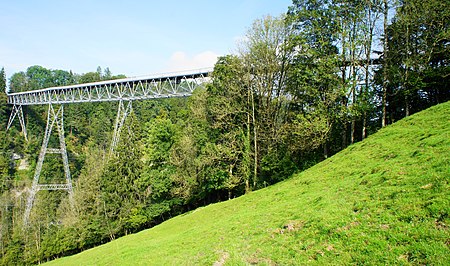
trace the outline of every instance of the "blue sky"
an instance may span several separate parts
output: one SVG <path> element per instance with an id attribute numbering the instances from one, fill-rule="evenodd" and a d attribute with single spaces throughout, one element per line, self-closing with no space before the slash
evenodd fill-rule
<path id="1" fill-rule="evenodd" d="M 109 67 L 113 74 L 122 74 L 133 76 L 193 69 L 204 67 L 212 67 L 216 56 L 233 53 L 236 49 L 236 42 L 243 37 L 254 20 L 269 14 L 275 16 L 286 12 L 292 0 L 171 0 L 148 1 L 84 0 L 71 1 L 59 0 L 26 1 L 22 0 L 0 0 L 0 7 L 0 67 L 4 67 L 8 77 L 33 65 L 40 65 L 50 69 L 71 70 L 76 73 L 84 73 L 97 70 L 97 66 Z"/>

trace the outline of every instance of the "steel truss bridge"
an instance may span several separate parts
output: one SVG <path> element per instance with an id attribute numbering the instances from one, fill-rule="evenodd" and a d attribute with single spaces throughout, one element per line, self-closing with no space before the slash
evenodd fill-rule
<path id="1" fill-rule="evenodd" d="M 120 138 L 120 133 L 126 118 L 132 109 L 132 101 L 180 97 L 190 96 L 196 88 L 201 87 L 210 80 L 211 69 L 199 69 L 199 70 L 156 75 L 121 79 L 59 87 L 53 87 L 44 89 L 7 94 L 8 104 L 13 105 L 8 123 L 7 130 L 11 127 L 16 116 L 18 117 L 24 137 L 27 141 L 27 134 L 22 105 L 48 105 L 47 120 L 43 141 L 36 166 L 31 189 L 27 201 L 24 217 L 24 226 L 28 224 L 36 193 L 42 190 L 64 190 L 68 192 L 70 201 L 73 206 L 73 189 L 68 160 L 64 134 L 64 105 L 68 104 L 92 102 L 107 102 L 115 101 L 119 102 L 118 108 L 110 150 L 111 155 Z M 45 156 L 52 153 L 61 155 L 64 168 L 65 183 L 55 184 L 40 184 L 39 181 Z M 59 142 L 59 147 L 53 148 L 48 147 L 50 138 L 55 127 Z"/>

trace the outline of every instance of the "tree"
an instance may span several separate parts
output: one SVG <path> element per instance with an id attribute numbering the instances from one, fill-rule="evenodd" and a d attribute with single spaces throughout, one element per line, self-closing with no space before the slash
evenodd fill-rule
<path id="1" fill-rule="evenodd" d="M 243 184 L 243 176 L 240 172 L 241 167 L 240 160 L 242 152 L 241 147 L 237 146 L 234 138 L 229 136 L 237 132 L 233 129 L 243 126 L 231 125 L 226 132 L 222 132 L 219 124 L 225 121 L 216 116 L 219 112 L 225 115 L 228 111 L 216 105 L 224 98 L 213 96 L 206 90 L 202 88 L 197 88 L 192 96 L 188 99 L 185 117 L 177 123 L 179 131 L 170 152 L 170 163 L 176 168 L 172 176 L 173 184 L 172 195 L 180 198 L 189 206 L 196 206 L 201 202 L 205 204 L 222 200 L 226 197 L 231 198 Z M 211 127 L 210 120 L 218 118 L 217 127 Z M 228 116 L 229 120 L 233 118 Z"/>
<path id="2" fill-rule="evenodd" d="M 6 80 L 4 68 L 3 67 L 0 71 L 0 127 L 1 129 L 6 128 L 7 118 L 7 103 L 6 88 L 7 90 L 6 84 Z"/>
<path id="3" fill-rule="evenodd" d="M 388 60 L 389 56 L 388 35 L 387 37 L 388 29 L 388 13 L 389 9 L 388 2 L 387 0 L 383 0 L 383 30 L 384 34 L 383 43 L 383 54 L 384 52 L 383 58 L 384 56 L 383 65 L 383 74 L 382 93 L 381 97 L 382 101 L 382 109 L 381 126 L 384 127 L 386 126 L 386 122 L 387 112 L 386 108 L 387 102 L 387 97 L 388 75 Z"/>
<path id="4" fill-rule="evenodd" d="M 88 83 L 100 81 L 102 80 L 101 76 L 101 72 L 100 74 L 97 70 L 97 72 L 89 72 L 81 75 L 79 79 L 79 83 Z"/>
<path id="5" fill-rule="evenodd" d="M 110 67 L 106 67 L 104 71 L 103 78 L 104 80 L 108 80 L 112 79 L 113 75 L 112 77 L 112 73 L 109 68 Z"/>
<path id="6" fill-rule="evenodd" d="M 379 41 L 379 35 L 376 35 L 377 27 L 378 22 L 383 12 L 383 4 L 387 9 L 387 2 L 386 4 L 379 0 L 366 0 L 365 9 L 365 15 L 366 19 L 364 23 L 364 51 L 365 55 L 364 72 L 364 89 L 361 96 L 362 100 L 361 107 L 363 115 L 363 119 L 361 139 L 365 139 L 367 135 L 367 126 L 370 119 L 369 113 L 374 111 L 376 105 L 374 103 L 374 94 L 375 89 L 370 89 L 374 82 L 372 77 L 375 69 L 372 65 L 372 61 L 374 41 Z"/>
<path id="7" fill-rule="evenodd" d="M 41 66 L 36 65 L 28 68 L 27 67 L 26 75 L 28 79 L 29 90 L 33 90 L 40 89 L 54 86 L 51 70 L 45 68 Z"/>
<path id="8" fill-rule="evenodd" d="M 55 70 L 47 69 L 38 65 L 27 68 L 26 72 L 19 72 L 13 74 L 10 80 L 10 88 L 11 92 L 19 92 L 39 89 L 58 86 L 63 86 L 70 85 L 76 83 L 75 76 L 70 72 L 63 70 Z"/>
<path id="9" fill-rule="evenodd" d="M 12 93 L 15 92 L 21 92 L 29 90 L 28 78 L 27 77 L 25 73 L 26 72 L 17 72 L 12 75 L 10 79 L 10 91 L 8 91 Z"/>
<path id="10" fill-rule="evenodd" d="M 6 84 L 6 77 L 4 68 L 2 66 L 2 69 L 0 71 L 0 92 L 4 93 L 8 92 L 5 90 L 7 89 Z"/>
<path id="11" fill-rule="evenodd" d="M 74 75 L 70 72 L 63 70 L 51 70 L 52 82 L 52 86 L 66 86 L 75 84 L 75 79 Z"/>
<path id="12" fill-rule="evenodd" d="M 254 153 L 252 149 L 252 123 L 253 107 L 252 92 L 249 88 L 249 83 L 248 74 L 246 74 L 242 60 L 239 57 L 230 55 L 219 58 L 215 66 L 213 73 L 213 83 L 207 89 L 207 108 L 208 118 L 212 123 L 212 139 L 213 145 L 209 146 L 209 153 L 216 155 L 209 157 L 215 161 L 214 165 L 215 175 L 221 176 L 225 175 L 230 182 L 229 189 L 239 186 L 239 178 L 245 185 L 245 191 L 249 192 L 251 188 L 252 168 L 254 176 L 254 170 L 255 160 L 252 159 Z"/>
<path id="13" fill-rule="evenodd" d="M 114 154 L 109 160 L 101 179 L 101 193 L 104 204 L 104 212 L 109 231 L 110 238 L 113 239 L 117 236 L 123 235 L 134 231 L 142 226 L 146 221 L 145 215 L 142 212 L 142 207 L 140 199 L 139 182 L 142 166 L 142 152 L 140 142 L 140 128 L 133 111 L 128 117 L 123 127 L 121 137 Z"/>
<path id="14" fill-rule="evenodd" d="M 265 160 L 265 156 L 271 158 L 285 152 L 283 145 L 284 140 L 287 135 L 284 126 L 288 120 L 287 111 L 289 107 L 289 102 L 287 96 L 287 74 L 289 70 L 294 53 L 291 37 L 292 37 L 293 28 L 283 15 L 277 18 L 267 16 L 262 19 L 256 20 L 246 36 L 248 40 L 242 44 L 240 54 L 243 64 L 245 73 L 244 77 L 248 77 L 248 84 L 249 96 L 249 102 L 251 106 L 251 111 L 250 115 L 253 132 L 253 152 L 254 156 L 253 175 L 253 187 L 257 186 L 261 168 L 259 163 Z M 273 174 L 276 173 L 279 166 L 271 167 L 266 164 L 262 178 L 265 179 L 270 179 Z"/>
<path id="15" fill-rule="evenodd" d="M 10 188 L 11 184 L 10 185 L 12 169 L 11 168 L 12 163 L 10 159 L 11 154 L 8 148 L 8 138 L 5 131 L 2 129 L 0 129 L 0 195 L 5 191 Z"/>
<path id="16" fill-rule="evenodd" d="M 380 71 L 383 75 L 383 86 L 382 97 L 386 99 L 382 107 L 388 109 L 382 113 L 389 113 L 390 122 L 411 114 L 434 104 L 450 99 L 448 86 L 450 81 L 449 59 L 450 53 L 448 42 L 450 38 L 449 31 L 450 18 L 446 11 L 450 6 L 447 1 L 424 1 L 413 0 L 409 1 L 401 1 L 392 23 L 387 29 L 385 36 L 387 43 L 387 52 L 384 56 L 385 63 Z"/>
<path id="17" fill-rule="evenodd" d="M 308 135 L 318 137 L 314 142 L 320 141 L 323 146 L 323 153 L 325 158 L 330 153 L 328 149 L 331 138 L 332 127 L 339 128 L 339 120 L 342 131 L 342 147 L 347 146 L 347 105 L 348 101 L 344 79 L 339 77 L 339 72 L 344 73 L 339 68 L 342 58 L 339 54 L 336 44 L 339 39 L 339 29 L 335 11 L 332 7 L 330 1 L 306 1 L 294 1 L 289 11 L 289 15 L 295 28 L 295 49 L 297 50 L 290 75 L 290 92 L 293 98 L 294 106 L 298 122 L 294 125 L 300 126 L 298 133 L 294 138 L 303 135 L 300 125 L 305 122 L 311 123 L 311 117 L 320 116 L 316 121 L 326 126 L 312 127 L 320 130 L 316 133 Z M 321 132 L 327 135 L 322 136 Z"/>
<path id="18" fill-rule="evenodd" d="M 105 212 L 105 204 L 102 198 L 102 193 L 101 189 L 102 181 L 102 174 L 105 167 L 106 153 L 100 149 L 92 147 L 87 150 L 86 161 L 79 177 L 76 181 L 77 188 L 74 192 L 74 196 L 75 208 L 70 210 L 66 215 L 64 219 L 75 219 L 74 223 L 68 222 L 64 220 L 65 227 L 74 228 L 78 236 L 77 243 L 79 247 L 91 247 L 102 241 L 109 235 L 108 228 L 104 226 L 106 221 Z"/>
<path id="19" fill-rule="evenodd" d="M 358 91 L 358 82 L 361 68 L 360 63 L 362 58 L 364 41 L 362 32 L 364 27 L 364 2 L 351 1 L 339 1 L 336 3 L 330 4 L 328 8 L 331 9 L 331 23 L 337 19 L 337 40 L 340 40 L 337 46 L 341 48 L 340 55 L 341 85 L 343 92 L 345 95 L 342 102 L 343 110 L 343 116 L 341 122 L 343 125 L 343 147 L 347 141 L 347 124 L 350 120 L 350 143 L 354 143 L 355 139 L 355 133 L 356 121 L 360 115 L 359 109 L 360 106 L 359 97 L 363 90 Z"/>
<path id="20" fill-rule="evenodd" d="M 141 177 L 137 182 L 138 187 L 142 193 L 142 197 L 146 207 L 146 215 L 150 222 L 169 212 L 173 206 L 178 203 L 173 200 L 172 193 L 174 184 L 172 178 L 172 176 L 175 171 L 174 166 L 170 164 L 170 151 L 175 142 L 176 134 L 178 130 L 169 118 L 167 112 L 162 111 L 160 115 L 154 119 L 146 123 L 146 130 L 144 140 L 145 149 L 144 156 L 145 163 Z"/>
<path id="21" fill-rule="evenodd" d="M 4 69 L 3 67 L 0 71 L 0 183 L 0 195 L 9 187 L 8 183 L 10 179 L 9 175 L 11 171 L 10 166 L 11 165 L 10 158 L 9 143 L 8 138 L 5 131 L 7 124 L 7 107 L 6 84 L 6 79 Z"/>

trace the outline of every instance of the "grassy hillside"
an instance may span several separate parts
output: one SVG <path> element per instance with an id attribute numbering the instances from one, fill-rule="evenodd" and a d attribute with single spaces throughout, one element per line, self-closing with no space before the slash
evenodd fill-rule
<path id="1" fill-rule="evenodd" d="M 281 265 L 298 264 L 365 264 L 423 264 L 450 265 L 450 216 L 450 102 L 434 107 L 405 119 L 380 131 L 362 142 L 351 146 L 333 157 L 281 183 L 226 202 L 208 206 L 174 218 L 154 228 L 122 238 L 73 256 L 53 261 L 49 265 L 208 265 L 277 264 Z"/>

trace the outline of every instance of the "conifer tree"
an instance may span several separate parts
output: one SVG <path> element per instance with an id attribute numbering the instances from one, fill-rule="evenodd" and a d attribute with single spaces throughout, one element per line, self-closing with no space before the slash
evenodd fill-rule
<path id="1" fill-rule="evenodd" d="M 104 212 L 106 217 L 109 230 L 109 234 L 112 239 L 118 235 L 122 235 L 135 230 L 145 222 L 145 216 L 141 214 L 142 208 L 140 200 L 140 192 L 137 184 L 141 174 L 142 166 L 142 154 L 140 138 L 141 134 L 139 125 L 133 112 L 131 112 L 122 128 L 120 140 L 114 154 L 109 160 L 101 179 L 101 187 L 102 199 L 104 202 Z"/>

